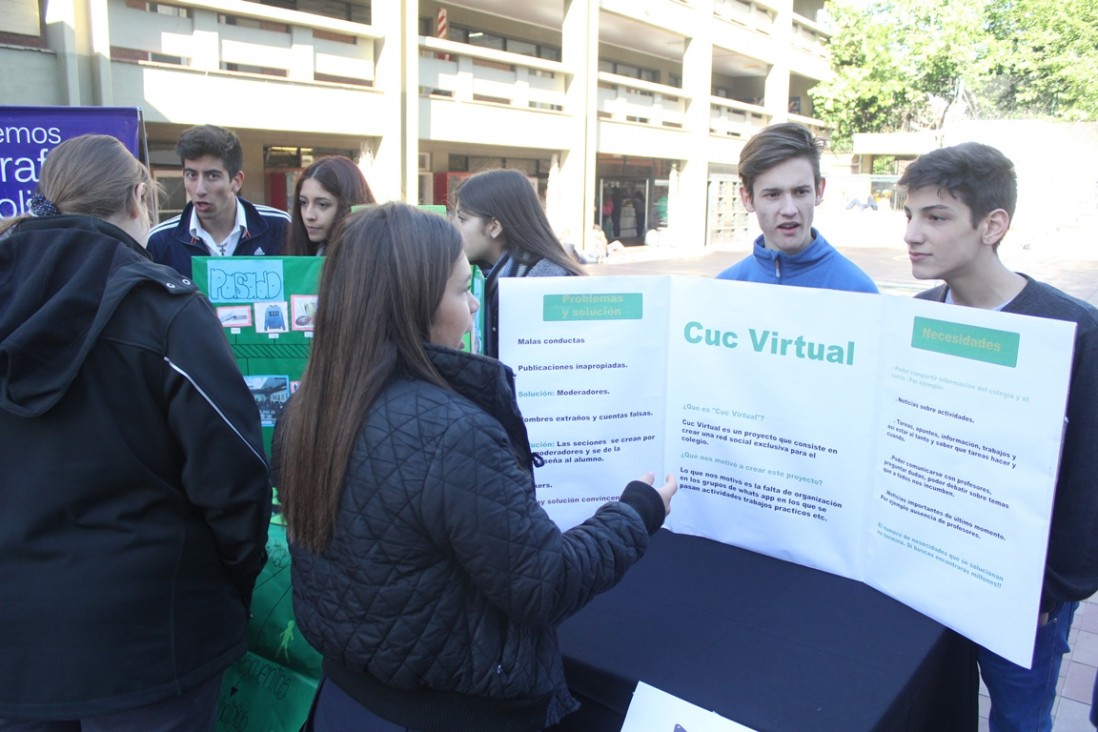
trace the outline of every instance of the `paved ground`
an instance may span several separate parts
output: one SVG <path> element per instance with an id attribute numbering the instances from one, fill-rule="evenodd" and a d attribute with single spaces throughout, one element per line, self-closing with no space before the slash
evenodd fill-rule
<path id="1" fill-rule="evenodd" d="M 816 224 L 826 237 L 873 278 L 883 292 L 896 295 L 911 295 L 934 284 L 915 280 L 910 276 L 910 265 L 902 239 L 905 220 L 901 214 L 882 211 L 846 211 L 817 216 Z M 1081 243 L 1081 231 L 1061 230 L 1039 241 L 1023 232 L 1012 232 L 1002 245 L 1000 255 L 1006 265 L 1057 287 L 1098 307 L 1098 242 Z M 1079 607 L 1071 633 L 1071 653 L 1065 657 L 1058 685 L 1053 732 L 1095 732 L 1089 721 L 1091 694 L 1098 668 L 1098 600 L 1097 596 Z M 681 274 L 711 277 L 746 255 L 749 248 L 745 246 L 723 248 L 699 253 L 686 253 L 670 247 L 654 248 L 632 247 L 600 264 L 591 265 L 587 268 L 592 275 Z M 986 732 L 988 701 L 985 690 L 981 689 L 980 708 L 980 732 Z"/>

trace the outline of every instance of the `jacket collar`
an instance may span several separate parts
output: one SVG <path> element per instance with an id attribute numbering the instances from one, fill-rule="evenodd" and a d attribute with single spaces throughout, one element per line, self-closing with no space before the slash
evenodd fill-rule
<path id="1" fill-rule="evenodd" d="M 521 464 L 528 469 L 534 460 L 531 452 L 526 428 L 516 400 L 513 370 L 496 359 L 435 345 L 428 344 L 426 348 L 428 356 L 440 374 L 455 391 L 489 413 L 501 423 L 510 438 L 512 447 Z"/>
<path id="2" fill-rule="evenodd" d="M 753 253 L 756 259 L 771 266 L 777 261 L 781 264 L 782 268 L 801 269 L 808 269 L 829 257 L 834 250 L 826 240 L 816 229 L 812 227 L 811 232 L 813 239 L 805 248 L 795 254 L 789 254 L 777 250 L 767 249 L 764 243 L 764 237 L 760 235 L 755 241 Z"/>
<path id="3" fill-rule="evenodd" d="M 240 211 L 243 210 L 244 215 L 243 222 L 244 230 L 241 236 L 241 242 L 254 238 L 266 232 L 269 227 L 263 217 L 252 203 L 237 195 L 238 215 L 237 225 L 241 226 Z M 194 208 L 193 203 L 188 202 L 179 217 L 179 222 L 177 228 L 177 238 L 184 243 L 205 247 L 199 240 L 192 236 L 190 225 Z"/>

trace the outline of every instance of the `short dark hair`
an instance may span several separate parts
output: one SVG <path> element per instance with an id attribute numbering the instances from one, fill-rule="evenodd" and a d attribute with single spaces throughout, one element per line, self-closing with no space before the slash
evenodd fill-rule
<path id="1" fill-rule="evenodd" d="M 907 166 L 897 185 L 910 189 L 935 188 L 940 192 L 944 190 L 961 201 L 970 209 L 972 225 L 974 229 L 989 212 L 1003 208 L 1013 220 L 1017 199 L 1017 178 L 1013 162 L 996 148 L 978 142 L 967 142 L 961 144 L 932 151 L 921 156 Z"/>
<path id="2" fill-rule="evenodd" d="M 318 245 L 310 240 L 301 215 L 300 197 L 303 184 L 306 180 L 313 179 L 329 194 L 337 199 L 337 210 L 336 221 L 330 236 L 334 239 L 339 225 L 355 205 L 376 203 L 369 185 L 358 166 L 350 159 L 344 156 L 331 156 L 316 161 L 300 173 L 296 184 L 291 207 L 291 225 L 288 229 L 288 237 L 285 254 L 291 256 L 309 256 L 317 254 Z"/>
<path id="3" fill-rule="evenodd" d="M 766 127 L 751 138 L 744 147 L 739 160 L 739 174 L 748 196 L 753 198 L 753 186 L 758 177 L 772 168 L 790 159 L 802 157 L 809 161 L 813 170 L 815 189 L 819 190 L 821 179 L 820 164 L 821 150 L 824 145 L 824 141 L 814 136 L 810 130 L 797 123 L 781 123 Z"/>
<path id="4" fill-rule="evenodd" d="M 221 160 L 230 178 L 235 177 L 243 168 L 243 151 L 238 137 L 231 131 L 212 125 L 202 125 L 187 129 L 178 138 L 176 150 L 182 162 L 193 160 L 208 156 Z"/>

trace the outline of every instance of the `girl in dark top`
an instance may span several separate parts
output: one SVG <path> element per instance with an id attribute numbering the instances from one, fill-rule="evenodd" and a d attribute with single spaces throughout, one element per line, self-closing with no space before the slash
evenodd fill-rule
<path id="1" fill-rule="evenodd" d="M 375 199 L 361 171 L 353 161 L 343 156 L 334 156 L 318 160 L 302 171 L 298 179 L 291 209 L 291 222 L 285 254 L 291 256 L 308 256 L 324 254 L 325 247 L 332 238 L 339 225 L 355 205 L 373 203 Z"/>
<path id="2" fill-rule="evenodd" d="M 276 443 L 280 494 L 291 547 L 294 606 L 299 629 L 326 660 L 312 723 L 315 730 L 534 731 L 552 724 L 577 707 L 565 684 L 555 626 L 619 580 L 641 556 L 664 518 L 676 486 L 672 478 L 655 490 L 651 473 L 627 485 L 620 501 L 607 502 L 585 523 L 562 533 L 540 506 L 535 495 L 533 469 L 541 460 L 533 454 L 514 396 L 513 372 L 497 360 L 457 350 L 478 306 L 469 292 L 471 273 L 458 232 L 444 219 L 402 204 L 387 204 L 352 216 L 331 246 L 321 276 L 314 347 L 303 381 L 280 422 Z"/>
<path id="3" fill-rule="evenodd" d="M 583 268 L 564 248 L 554 233 L 531 182 L 524 174 L 512 169 L 497 169 L 480 172 L 465 180 L 457 192 L 454 219 L 462 235 L 465 252 L 470 262 L 481 266 L 485 273 L 485 354 L 494 357 L 498 357 L 498 278 L 506 277 L 585 275 Z"/>

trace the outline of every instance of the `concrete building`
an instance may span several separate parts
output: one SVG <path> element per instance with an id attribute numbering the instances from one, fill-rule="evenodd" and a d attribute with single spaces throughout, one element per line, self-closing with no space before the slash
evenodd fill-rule
<path id="1" fill-rule="evenodd" d="M 797 120 L 825 134 L 822 123 L 813 118 L 809 89 L 829 74 L 825 30 L 815 21 L 824 0 L 466 0 L 452 4 L 425 0 L 269 0 L 263 4 L 238 0 L 0 0 L 0 98 L 7 105 L 90 105 L 142 108 L 154 171 L 172 195 L 164 214 L 179 210 L 184 202 L 174 140 L 188 126 L 210 122 L 236 130 L 245 145 L 245 197 L 285 207 L 297 172 L 317 157 L 337 152 L 356 158 L 379 198 L 442 203 L 463 176 L 489 166 L 521 168 L 537 183 L 558 234 L 582 247 L 608 196 L 641 193 L 619 207 L 620 238 L 642 237 L 647 229 L 662 228 L 660 242 L 691 250 L 744 233 L 748 220 L 738 201 L 735 163 L 746 139 L 772 121 Z"/>

